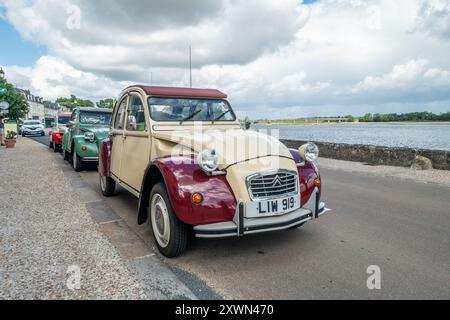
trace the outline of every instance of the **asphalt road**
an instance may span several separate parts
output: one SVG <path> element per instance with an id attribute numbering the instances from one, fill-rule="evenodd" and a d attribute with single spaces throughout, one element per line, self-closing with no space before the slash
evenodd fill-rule
<path id="1" fill-rule="evenodd" d="M 227 298 L 246 299 L 444 299 L 450 299 L 450 188 L 442 186 L 361 173 L 322 168 L 324 199 L 333 211 L 325 216 L 298 229 L 250 236 L 238 239 L 196 239 L 182 257 L 165 261 L 170 265 L 198 277 Z M 122 217 L 139 236 L 150 246 L 154 246 L 148 226 L 137 226 L 136 221 L 137 200 L 124 190 L 118 190 L 117 195 L 106 200 L 113 210 Z M 381 290 L 368 290 L 366 283 L 368 277 L 367 268 L 374 265 L 381 269 Z M 82 176 L 95 190 L 99 190 L 96 169 L 83 172 Z"/>
<path id="2" fill-rule="evenodd" d="M 48 128 L 45 129 L 46 135 L 44 136 L 27 136 L 27 138 L 29 138 L 43 144 L 47 146 L 49 145 L 49 140 L 48 133 L 50 129 Z"/>

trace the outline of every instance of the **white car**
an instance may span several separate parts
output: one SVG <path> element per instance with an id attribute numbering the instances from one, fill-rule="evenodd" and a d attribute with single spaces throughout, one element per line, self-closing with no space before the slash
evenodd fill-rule
<path id="1" fill-rule="evenodd" d="M 24 137 L 28 135 L 37 135 L 44 136 L 45 134 L 44 127 L 40 121 L 38 120 L 25 120 L 23 123 L 21 130 L 23 138 Z"/>

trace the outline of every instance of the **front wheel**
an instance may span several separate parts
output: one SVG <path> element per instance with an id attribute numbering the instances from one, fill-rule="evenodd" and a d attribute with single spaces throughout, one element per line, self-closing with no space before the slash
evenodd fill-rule
<path id="1" fill-rule="evenodd" d="M 179 256 L 186 250 L 188 239 L 188 227 L 177 218 L 171 205 L 164 183 L 158 183 L 153 187 L 150 198 L 150 203 L 149 207 L 150 213 L 150 222 L 152 229 L 153 236 L 159 251 L 166 257 L 171 258 Z"/>
<path id="2" fill-rule="evenodd" d="M 72 153 L 72 165 L 75 171 L 78 172 L 82 171 L 83 167 L 82 161 L 78 155 L 77 156 L 76 150 L 73 150 Z M 75 149 L 74 147 L 73 149 Z"/>

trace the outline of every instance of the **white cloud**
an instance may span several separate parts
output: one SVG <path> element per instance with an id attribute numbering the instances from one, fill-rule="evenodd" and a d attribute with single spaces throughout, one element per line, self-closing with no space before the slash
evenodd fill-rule
<path id="1" fill-rule="evenodd" d="M 422 0 L 419 7 L 417 11 L 416 24 L 416 29 L 420 31 L 424 31 L 429 34 L 435 36 L 448 40 L 450 39 L 450 3 L 446 0 Z"/>
<path id="2" fill-rule="evenodd" d="M 183 86 L 188 84 L 188 45 L 193 45 L 194 85 L 202 87 L 216 87 L 228 93 L 231 101 L 242 113 L 253 117 L 274 116 L 298 116 L 316 114 L 360 114 L 370 110 L 391 112 L 394 105 L 398 110 L 435 108 L 450 109 L 449 101 L 450 43 L 448 33 L 450 0 L 398 0 L 322 0 L 312 5 L 302 5 L 300 0 L 271 1 L 265 0 L 177 1 L 173 0 L 135 1 L 131 7 L 126 1 L 48 0 L 0 0 L 6 9 L 5 16 L 23 36 L 46 46 L 50 54 L 26 69 L 9 67 L 6 72 L 25 85 L 45 96 L 66 95 L 70 93 L 96 98 L 115 96 L 129 82 L 150 82 L 150 71 L 153 76 L 153 84 Z M 81 30 L 66 29 L 66 7 L 71 3 L 81 8 Z"/>
<path id="3" fill-rule="evenodd" d="M 406 102 L 427 102 L 450 99 L 450 71 L 429 67 L 429 61 L 422 59 L 417 60 L 411 60 L 405 63 L 394 66 L 390 72 L 380 76 L 369 76 L 354 86 L 350 91 L 353 94 L 359 95 L 371 101 L 381 102 L 380 103 L 401 101 Z M 379 92 L 383 92 L 383 97 L 379 96 Z M 449 105 L 446 109 L 450 109 Z"/>
<path id="4" fill-rule="evenodd" d="M 61 59 L 47 56 L 43 56 L 31 67 L 24 67 L 14 66 L 5 68 L 8 79 L 18 87 L 29 89 L 36 95 L 44 97 L 53 100 L 59 97 L 68 97 L 72 94 L 81 97 L 97 100 L 106 97 L 113 97 L 119 94 L 120 91 L 131 83 L 125 82 L 117 82 L 103 76 L 99 76 L 92 73 L 77 70 Z"/>
<path id="5" fill-rule="evenodd" d="M 391 90 L 395 90 L 417 84 L 419 81 L 424 79 L 425 68 L 429 63 L 427 60 L 422 59 L 418 60 L 411 60 L 404 64 L 397 65 L 388 73 L 378 77 L 369 76 L 355 86 L 352 90 L 353 93 L 358 93 L 364 91 L 373 91 L 381 89 Z"/>
<path id="6" fill-rule="evenodd" d="M 248 0 L 244 1 L 232 0 L 211 1 L 201 0 L 189 1 L 145 0 L 133 1 L 132 5 L 125 1 L 51 0 L 44 1 L 2 0 L 7 10 L 7 17 L 26 38 L 45 44 L 51 53 L 82 69 L 106 74 L 127 76 L 132 79 L 132 71 L 158 67 L 181 67 L 186 65 L 188 48 L 192 44 L 196 67 L 211 64 L 244 64 L 252 61 L 265 53 L 276 50 L 280 45 L 288 44 L 293 40 L 298 29 L 304 21 L 298 16 L 299 4 L 298 0 L 273 1 L 269 0 Z M 70 6 L 79 6 L 81 13 L 80 30 L 71 30 L 66 26 L 69 15 L 65 10 Z"/>

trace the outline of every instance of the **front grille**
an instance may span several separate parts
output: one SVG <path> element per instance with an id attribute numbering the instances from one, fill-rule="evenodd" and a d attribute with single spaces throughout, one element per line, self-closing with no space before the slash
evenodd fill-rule
<path id="1" fill-rule="evenodd" d="M 272 198 L 279 198 L 279 197 L 292 195 L 298 193 L 298 177 L 297 173 L 285 170 L 281 170 L 276 172 L 264 173 L 253 175 L 247 178 L 247 184 L 250 196 L 252 200 L 256 200 Z"/>

